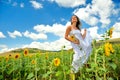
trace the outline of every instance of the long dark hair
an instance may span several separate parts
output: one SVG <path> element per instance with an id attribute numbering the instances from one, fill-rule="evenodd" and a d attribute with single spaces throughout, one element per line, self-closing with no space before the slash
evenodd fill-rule
<path id="1" fill-rule="evenodd" d="M 78 19 L 77 20 L 76 27 L 80 30 L 81 30 L 80 25 L 81 27 L 81 23 L 78 17 L 79 16 L 73 15 L 74 16 Z M 72 18 L 70 19 L 72 20 Z M 72 25 L 72 21 L 71 22 Z"/>

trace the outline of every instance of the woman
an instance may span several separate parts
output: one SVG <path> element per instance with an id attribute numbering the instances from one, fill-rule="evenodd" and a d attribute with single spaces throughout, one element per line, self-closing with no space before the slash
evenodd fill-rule
<path id="1" fill-rule="evenodd" d="M 79 26 L 81 25 L 81 22 L 80 22 L 78 17 L 75 15 L 73 15 L 71 19 L 71 25 L 67 27 L 65 34 L 65 39 L 66 39 L 71 42 L 71 44 L 73 48 L 75 54 L 73 55 L 72 68 L 72 72 L 77 73 L 80 67 L 81 69 L 82 66 L 87 60 L 89 56 L 92 49 L 91 45 L 92 39 L 87 30 L 85 29 L 84 28 L 84 32 L 85 33 L 81 34 L 81 30 Z M 71 38 L 72 36 L 72 40 Z"/>

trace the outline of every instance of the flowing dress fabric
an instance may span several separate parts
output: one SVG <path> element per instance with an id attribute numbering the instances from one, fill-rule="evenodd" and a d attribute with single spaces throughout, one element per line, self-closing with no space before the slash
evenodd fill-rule
<path id="1" fill-rule="evenodd" d="M 79 67 L 80 69 L 85 62 L 86 64 L 86 60 L 87 61 L 92 49 L 91 42 L 92 44 L 92 39 L 89 32 L 87 31 L 86 37 L 83 39 L 81 34 L 80 30 L 72 30 L 70 33 L 70 35 L 74 35 L 80 42 L 79 46 L 78 44 L 75 44 L 71 42 L 71 44 L 73 48 L 75 54 L 73 56 L 72 67 L 72 71 L 76 73 L 77 71 L 78 73 Z"/>

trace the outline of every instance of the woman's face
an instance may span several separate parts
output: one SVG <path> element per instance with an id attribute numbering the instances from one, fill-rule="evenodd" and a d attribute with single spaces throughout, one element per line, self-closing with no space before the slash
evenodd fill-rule
<path id="1" fill-rule="evenodd" d="M 76 16 L 72 16 L 71 22 L 74 23 L 75 22 L 76 23 L 78 21 Z"/>

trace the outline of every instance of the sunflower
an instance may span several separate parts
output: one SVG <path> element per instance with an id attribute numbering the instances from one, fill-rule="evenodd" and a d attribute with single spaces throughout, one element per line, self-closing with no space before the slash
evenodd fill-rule
<path id="1" fill-rule="evenodd" d="M 14 58 L 17 59 L 20 57 L 20 54 L 16 54 Z"/>
<path id="2" fill-rule="evenodd" d="M 27 56 L 29 52 L 30 51 L 26 48 L 25 50 L 24 48 L 24 56 Z"/>
<path id="3" fill-rule="evenodd" d="M 54 64 L 55 66 L 59 66 L 60 64 L 60 59 L 59 58 L 55 58 L 54 60 Z"/>
<path id="4" fill-rule="evenodd" d="M 10 57 L 13 55 L 9 54 L 9 58 Z"/>
<path id="5" fill-rule="evenodd" d="M 113 29 L 115 28 L 112 28 L 114 27 L 110 28 L 108 36 L 109 35 L 111 39 L 112 37 Z"/>
<path id="6" fill-rule="evenodd" d="M 112 46 L 112 44 L 109 44 L 110 53 L 111 51 L 113 54 L 114 50 Z"/>
<path id="7" fill-rule="evenodd" d="M 36 61 L 34 60 L 31 61 L 32 64 L 36 64 Z"/>
<path id="8" fill-rule="evenodd" d="M 109 54 L 114 52 L 113 46 L 112 48 L 112 43 L 111 45 L 108 41 L 108 43 L 105 43 L 105 55 L 107 56 L 111 55 Z"/>
<path id="9" fill-rule="evenodd" d="M 70 38 L 69 36 L 70 40 L 75 41 L 76 40 L 75 35 L 70 35 Z"/>
<path id="10" fill-rule="evenodd" d="M 33 55 L 29 55 L 29 56 L 31 59 Z"/>
<path id="11" fill-rule="evenodd" d="M 45 58 L 48 59 L 48 53 L 46 51 Z"/>
<path id="12" fill-rule="evenodd" d="M 105 54 L 106 56 L 110 56 L 110 52 L 109 49 L 105 49 Z"/>
<path id="13" fill-rule="evenodd" d="M 106 43 L 105 46 L 105 55 L 108 56 L 110 55 L 109 44 L 110 43 Z"/>
<path id="14" fill-rule="evenodd" d="M 9 59 L 9 56 L 7 56 L 5 57 L 6 61 L 7 63 Z"/>

